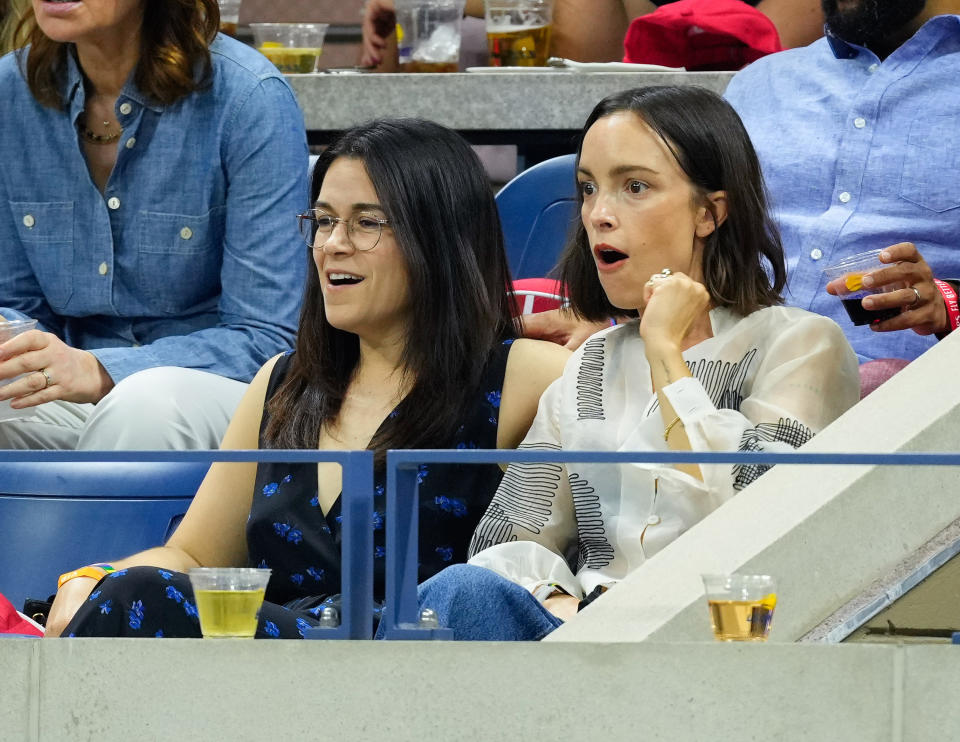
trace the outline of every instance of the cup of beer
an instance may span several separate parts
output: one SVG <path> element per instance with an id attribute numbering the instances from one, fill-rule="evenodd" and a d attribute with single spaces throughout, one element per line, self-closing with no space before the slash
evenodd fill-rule
<path id="1" fill-rule="evenodd" d="M 704 574 L 702 578 L 707 599 L 714 638 L 719 641 L 767 641 L 777 599 L 775 579 L 768 575 L 734 574 Z"/>
<path id="2" fill-rule="evenodd" d="M 236 38 L 237 34 L 240 8 L 243 0 L 218 0 L 220 15 L 220 31 L 225 34 L 230 36 Z"/>
<path id="3" fill-rule="evenodd" d="M 265 56 L 283 73 L 305 74 L 316 72 L 321 54 L 324 39 L 329 24 L 313 23 L 251 23 L 250 27 L 253 33 L 255 47 Z"/>
<path id="4" fill-rule="evenodd" d="M 899 306 L 878 310 L 867 310 L 862 305 L 862 299 L 870 294 L 883 293 L 904 288 L 901 283 L 888 284 L 880 287 L 867 287 L 862 284 L 865 275 L 890 266 L 879 261 L 880 248 L 847 257 L 835 264 L 824 268 L 823 273 L 830 287 L 840 299 L 854 325 L 865 325 L 897 316 L 902 311 Z"/>
<path id="5" fill-rule="evenodd" d="M 485 0 L 485 11 L 486 31 L 489 54 L 489 66 L 498 67 L 540 67 L 545 66 L 549 55 L 553 10 L 553 0 Z"/>
<path id="6" fill-rule="evenodd" d="M 396 0 L 395 5 L 397 43 L 399 68 L 401 72 L 454 72 L 458 70 L 461 42 L 461 26 L 466 0 Z"/>
<path id="7" fill-rule="evenodd" d="M 193 589 L 202 632 L 204 638 L 253 638 L 256 631 L 259 613 L 270 576 L 272 570 L 260 568 L 194 568 L 189 570 L 188 575 Z"/>

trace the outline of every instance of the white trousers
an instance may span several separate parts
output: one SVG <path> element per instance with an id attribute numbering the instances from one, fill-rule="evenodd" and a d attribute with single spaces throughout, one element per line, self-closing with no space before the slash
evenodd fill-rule
<path id="1" fill-rule="evenodd" d="M 161 367 L 138 372 L 121 381 L 97 404 L 56 401 L 12 413 L 12 417 L 0 418 L 0 449 L 166 450 L 209 449 L 217 448 L 231 418 L 247 388 L 247 384 L 206 372 L 176 367 Z"/>

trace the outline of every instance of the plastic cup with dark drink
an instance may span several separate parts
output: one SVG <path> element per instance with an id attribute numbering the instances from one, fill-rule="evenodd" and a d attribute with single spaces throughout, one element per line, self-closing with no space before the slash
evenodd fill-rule
<path id="1" fill-rule="evenodd" d="M 902 311 L 900 306 L 877 310 L 867 310 L 862 305 L 862 299 L 871 294 L 884 293 L 904 288 L 898 283 L 867 287 L 863 285 L 863 278 L 867 275 L 890 266 L 879 261 L 880 248 L 847 257 L 835 264 L 824 268 L 823 272 L 828 282 L 826 287 L 839 297 L 850 318 L 855 325 L 865 325 L 895 317 Z"/>
<path id="2" fill-rule="evenodd" d="M 218 0 L 220 12 L 220 32 L 236 38 L 237 34 L 240 8 L 243 0 Z"/>

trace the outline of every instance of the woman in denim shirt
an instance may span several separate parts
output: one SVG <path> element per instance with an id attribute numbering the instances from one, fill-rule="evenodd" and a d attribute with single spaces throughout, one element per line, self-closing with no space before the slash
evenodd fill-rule
<path id="1" fill-rule="evenodd" d="M 0 428 L 0 447 L 115 448 L 215 447 L 252 376 L 267 359 L 292 345 L 305 267 L 293 214 L 305 206 L 307 154 L 303 121 L 292 91 L 275 68 L 257 52 L 217 33 L 219 18 L 216 0 L 185 0 L 167 3 L 89 1 L 62 4 L 35 0 L 20 26 L 31 45 L 1 59 L 0 170 L 0 313 L 7 319 L 36 318 L 40 328 L 0 344 L 0 380 L 23 376 L 0 389 L 0 400 L 12 400 Z"/>

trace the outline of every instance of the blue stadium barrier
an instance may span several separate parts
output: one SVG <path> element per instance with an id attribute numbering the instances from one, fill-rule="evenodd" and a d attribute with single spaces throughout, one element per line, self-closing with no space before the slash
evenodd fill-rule
<path id="1" fill-rule="evenodd" d="M 446 627 L 426 628 L 421 626 L 417 592 L 418 537 L 418 493 L 417 470 L 421 464 L 558 463 L 581 463 L 732 464 L 755 465 L 795 464 L 816 465 L 873 465 L 960 466 L 960 454 L 938 453 L 817 453 L 669 452 L 638 451 L 626 452 L 473 449 L 469 450 L 392 450 L 387 453 L 386 566 L 385 604 L 382 629 L 386 639 L 416 640 L 453 638 Z"/>
<path id="2" fill-rule="evenodd" d="M 63 572 L 99 560 L 122 557 L 163 543 L 187 508 L 212 461 L 337 462 L 343 467 L 343 600 L 339 627 L 308 630 L 308 638 L 338 639 L 371 637 L 373 577 L 372 493 L 373 485 L 373 452 L 364 451 L 338 452 L 320 451 L 255 451 L 156 451 L 146 452 L 0 451 L 0 591 L 19 609 L 26 598 L 45 598 L 56 590 L 56 577 Z"/>

